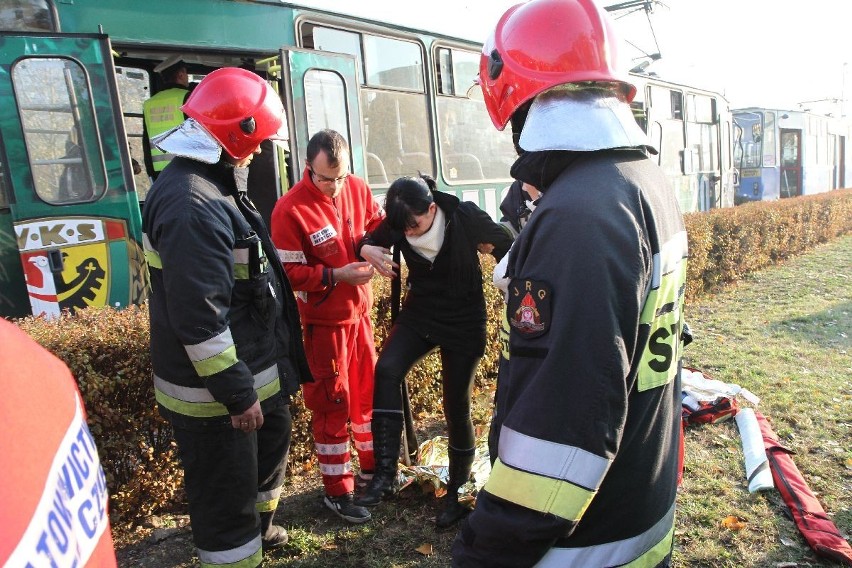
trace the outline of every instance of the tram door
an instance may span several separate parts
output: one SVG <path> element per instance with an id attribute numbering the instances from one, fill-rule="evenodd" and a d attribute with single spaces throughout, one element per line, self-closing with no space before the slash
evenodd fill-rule
<path id="1" fill-rule="evenodd" d="M 0 301 L 0 315 L 16 317 L 32 314 L 55 318 L 64 309 L 72 310 L 89 306 L 122 306 L 143 301 L 148 289 L 148 278 L 141 247 L 141 216 L 133 183 L 127 144 L 120 113 L 109 39 L 103 35 L 1 33 L 0 42 L 0 134 L 4 179 L 0 187 L 5 194 L 0 203 L 0 234 L 8 236 L 0 240 L 0 279 L 3 291 Z"/>
<path id="2" fill-rule="evenodd" d="M 350 149 L 350 171 L 360 177 L 365 177 L 365 161 L 360 104 L 355 58 L 350 55 L 291 48 L 281 50 L 282 69 L 281 88 L 288 114 L 290 137 L 290 157 L 289 170 L 292 174 L 292 184 L 300 179 L 305 167 L 306 150 L 309 139 L 317 131 L 328 128 L 338 131 L 348 142 Z"/>
<path id="3" fill-rule="evenodd" d="M 797 129 L 780 129 L 780 136 L 781 159 L 780 168 L 780 198 L 800 196 L 802 193 L 802 154 L 801 150 L 802 136 L 802 131 Z"/>

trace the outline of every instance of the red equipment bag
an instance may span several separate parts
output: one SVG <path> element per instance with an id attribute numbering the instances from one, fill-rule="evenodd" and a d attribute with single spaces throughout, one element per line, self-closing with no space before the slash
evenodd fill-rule
<path id="1" fill-rule="evenodd" d="M 735 416 L 739 410 L 739 406 L 735 398 L 730 398 L 722 396 L 709 403 L 701 403 L 699 408 L 692 410 L 687 405 L 682 406 L 682 420 L 684 425 L 695 424 L 712 424 L 725 421 Z"/>
<path id="2" fill-rule="evenodd" d="M 840 533 L 808 486 L 803 476 L 791 458 L 793 452 L 782 445 L 767 420 L 759 411 L 754 411 L 763 434 L 764 445 L 775 485 L 791 513 L 794 521 L 810 547 L 818 554 L 852 567 L 852 549 Z"/>

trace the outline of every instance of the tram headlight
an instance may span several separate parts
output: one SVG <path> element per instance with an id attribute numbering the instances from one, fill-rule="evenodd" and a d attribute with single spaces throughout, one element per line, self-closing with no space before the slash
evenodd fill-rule
<path id="1" fill-rule="evenodd" d="M 758 196 L 759 192 L 759 185 L 757 181 L 756 180 L 753 184 L 753 194 L 755 197 Z"/>

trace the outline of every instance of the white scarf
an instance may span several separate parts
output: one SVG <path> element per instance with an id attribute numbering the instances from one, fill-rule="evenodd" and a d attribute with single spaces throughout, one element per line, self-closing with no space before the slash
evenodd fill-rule
<path id="1" fill-rule="evenodd" d="M 435 215 L 431 226 L 424 234 L 417 236 L 406 236 L 407 241 L 411 246 L 413 250 L 431 262 L 435 259 L 443 244 L 445 233 L 445 216 L 440 207 L 436 207 Z"/>

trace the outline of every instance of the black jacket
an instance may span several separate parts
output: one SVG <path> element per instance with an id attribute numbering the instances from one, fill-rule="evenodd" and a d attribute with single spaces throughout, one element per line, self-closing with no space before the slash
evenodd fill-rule
<path id="1" fill-rule="evenodd" d="M 493 256 L 499 261 L 511 246 L 512 238 L 508 229 L 495 222 L 473 202 L 462 202 L 455 196 L 435 190 L 433 194 L 436 205 L 444 212 L 447 222 L 443 244 L 437 256 L 432 262 L 413 250 L 403 234 L 392 230 L 385 220 L 374 232 L 366 234 L 359 247 L 368 244 L 386 247 L 399 246 L 408 270 L 406 297 L 396 323 L 407 325 L 428 340 L 440 345 L 446 344 L 458 349 L 483 354 L 485 346 L 485 330 L 486 316 L 481 269 L 477 248 L 480 243 L 494 244 Z"/>
<path id="2" fill-rule="evenodd" d="M 165 415 L 195 423 L 229 426 L 229 414 L 240 414 L 260 398 L 263 406 L 273 407 L 283 396 L 297 392 L 300 382 L 312 380 L 304 354 L 295 299 L 262 219 L 245 195 L 247 168 L 235 168 L 223 163 L 212 165 L 176 157 L 150 190 L 144 208 L 143 223 L 145 252 L 151 273 L 152 291 L 150 302 L 151 352 L 157 399 Z"/>

